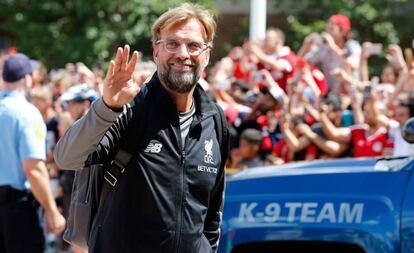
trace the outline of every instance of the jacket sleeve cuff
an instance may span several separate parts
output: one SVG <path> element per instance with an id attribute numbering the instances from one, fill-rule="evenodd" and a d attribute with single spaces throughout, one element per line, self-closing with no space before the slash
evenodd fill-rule
<path id="1" fill-rule="evenodd" d="M 94 102 L 92 106 L 92 108 L 99 117 L 104 120 L 109 122 L 113 122 L 117 120 L 118 116 L 122 113 L 123 110 L 122 110 L 118 112 L 115 111 L 106 106 L 102 99 L 103 98 L 100 98 Z"/>

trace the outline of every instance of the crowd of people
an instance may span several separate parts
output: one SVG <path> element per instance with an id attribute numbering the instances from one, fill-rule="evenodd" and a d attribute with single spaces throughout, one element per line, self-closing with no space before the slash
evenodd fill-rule
<path id="1" fill-rule="evenodd" d="M 414 116 L 414 75 L 412 55 L 412 49 L 402 50 L 397 44 L 386 46 L 378 43 L 366 42 L 361 43 L 352 38 L 351 21 L 345 15 L 337 14 L 328 18 L 324 32 L 310 34 L 305 38 L 301 48 L 296 53 L 284 43 L 284 32 L 276 28 L 268 28 L 264 41 L 246 41 L 239 47 L 233 48 L 228 55 L 215 64 L 208 76 L 209 87 L 219 103 L 225 110 L 234 141 L 228 167 L 241 169 L 272 164 L 280 164 L 294 161 L 351 157 L 404 156 L 414 155 L 414 147 L 403 140 L 401 133 L 401 127 L 409 118 Z M 384 57 L 386 61 L 379 77 L 369 75 L 369 61 L 370 57 Z"/>
<path id="2" fill-rule="evenodd" d="M 338 14 L 330 17 L 326 24 L 325 32 L 308 34 L 299 51 L 295 53 L 285 42 L 283 30 L 275 28 L 268 28 L 264 41 L 254 41 L 246 40 L 243 45 L 232 48 L 228 55 L 213 65 L 201 81 L 202 85 L 216 100 L 225 111 L 233 138 L 231 156 L 228 163 L 228 168 L 243 168 L 269 164 L 277 164 L 295 161 L 344 157 L 379 156 L 400 156 L 413 154 L 414 148 L 401 138 L 400 128 L 408 118 L 414 116 L 414 106 L 412 54 L 407 50 L 405 59 L 401 48 L 397 45 L 390 45 L 385 48 L 381 44 L 369 42 L 361 43 L 352 38 L 351 21 L 344 15 Z M 48 73 L 42 63 L 32 60 L 34 69 L 32 87 L 29 93 L 30 101 L 39 109 L 48 128 L 47 141 L 48 162 L 52 175 L 58 174 L 54 170 L 52 151 L 57 140 L 71 124 L 85 114 L 93 101 L 101 94 L 103 79 L 103 71 L 97 68 L 92 70 L 82 63 L 68 63 L 64 69 L 53 70 Z M 155 71 L 155 64 L 151 61 L 138 63 L 134 76 L 134 82 L 141 86 Z M 385 56 L 387 63 L 383 65 L 380 77 L 369 75 L 369 59 L 380 55 Z M 3 49 L 2 60 L 6 59 L 9 53 Z"/>
<path id="3" fill-rule="evenodd" d="M 345 15 L 337 14 L 327 19 L 325 32 L 308 34 L 299 51 L 295 52 L 285 43 L 284 32 L 277 28 L 268 28 L 264 41 L 246 40 L 242 45 L 232 48 L 228 55 L 214 64 L 199 82 L 224 110 L 231 136 L 231 153 L 226 167 L 240 170 L 255 167 L 306 160 L 352 157 L 405 156 L 414 154 L 414 146 L 403 141 L 401 127 L 409 118 L 414 116 L 414 68 L 411 50 L 403 50 L 397 45 L 387 46 L 370 42 L 361 43 L 352 38 L 351 22 Z M 101 96 L 104 76 L 102 69 L 91 69 L 82 63 L 68 63 L 64 69 L 48 71 L 41 62 L 31 60 L 32 74 L 31 88 L 27 90 L 28 99 L 39 111 L 47 127 L 46 140 L 46 163 L 50 177 L 56 186 L 52 191 L 65 216 L 69 206 L 74 172 L 60 170 L 54 162 L 53 152 L 56 142 L 72 124 L 86 114 L 92 103 Z M 140 61 L 137 65 L 132 80 L 141 87 L 156 71 L 156 65 L 151 61 Z M 388 61 L 382 68 L 381 77 L 369 76 L 369 58 L 383 56 Z M 18 53 L 5 49 L 0 52 L 0 71 L 9 57 Z M 0 91 L 4 84 L 0 81 Z"/>

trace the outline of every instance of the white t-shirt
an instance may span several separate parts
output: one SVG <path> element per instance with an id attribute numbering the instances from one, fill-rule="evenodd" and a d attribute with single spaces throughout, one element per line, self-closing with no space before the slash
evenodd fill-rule
<path id="1" fill-rule="evenodd" d="M 411 144 L 405 141 L 402 136 L 400 124 L 396 121 L 395 120 L 391 120 L 389 124 L 389 128 L 388 133 L 390 138 L 394 140 L 394 146 L 393 155 L 394 157 L 405 156 L 410 156 L 414 155 L 414 144 Z"/>

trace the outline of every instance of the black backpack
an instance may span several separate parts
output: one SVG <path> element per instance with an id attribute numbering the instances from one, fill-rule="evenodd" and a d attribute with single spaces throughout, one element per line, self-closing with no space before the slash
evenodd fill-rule
<path id="1" fill-rule="evenodd" d="M 133 154 L 140 145 L 137 141 L 142 138 L 137 137 L 135 138 L 128 138 L 118 150 L 111 161 L 101 164 L 93 164 L 93 155 L 89 155 L 84 168 L 76 172 L 72 190 L 71 204 L 69 210 L 69 215 L 67 219 L 67 225 L 63 235 L 63 239 L 71 244 L 74 244 L 84 249 L 88 249 L 88 243 L 91 227 L 100 206 L 104 201 L 108 194 L 116 185 L 119 178 L 124 172 Z M 221 168 L 225 165 L 228 155 L 229 150 L 228 141 L 229 136 L 225 117 L 221 108 L 215 103 L 218 113 L 214 114 L 215 129 L 217 134 L 222 159 L 221 164 Z"/>

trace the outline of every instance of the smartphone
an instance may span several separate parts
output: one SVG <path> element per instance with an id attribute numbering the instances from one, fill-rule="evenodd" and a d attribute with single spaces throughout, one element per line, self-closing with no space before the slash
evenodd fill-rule
<path id="1" fill-rule="evenodd" d="M 382 44 L 380 43 L 373 43 L 370 48 L 370 54 L 373 55 L 378 55 L 382 53 Z"/>
<path id="2" fill-rule="evenodd" d="M 370 99 L 371 95 L 372 87 L 371 85 L 366 85 L 368 86 L 365 86 L 363 93 L 363 97 L 364 101 Z"/>

